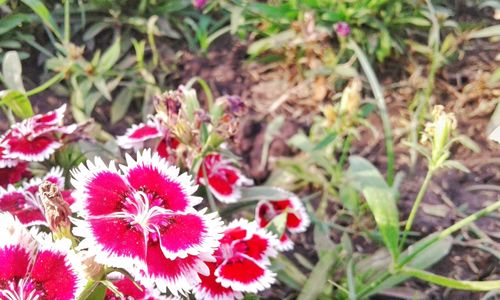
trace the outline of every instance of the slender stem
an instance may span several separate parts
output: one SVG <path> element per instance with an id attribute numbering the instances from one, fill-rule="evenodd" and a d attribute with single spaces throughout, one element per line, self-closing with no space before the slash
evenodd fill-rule
<path id="1" fill-rule="evenodd" d="M 70 0 L 65 0 L 64 7 L 64 40 L 65 44 L 68 44 L 70 41 L 70 25 L 71 27 L 70 20 Z"/>
<path id="2" fill-rule="evenodd" d="M 29 97 L 33 95 L 37 94 L 45 90 L 51 86 L 57 83 L 63 79 L 64 79 L 65 74 L 61 72 L 60 72 L 41 85 L 33 89 L 26 92 L 26 96 Z"/>
<path id="3" fill-rule="evenodd" d="M 360 299 L 362 299 L 368 294 L 381 285 L 394 274 L 388 273 L 390 272 L 386 272 L 375 281 L 370 284 L 357 294 L 357 298 Z"/>
<path id="4" fill-rule="evenodd" d="M 387 181 L 390 187 L 392 186 L 394 178 L 394 162 L 395 162 L 392 130 L 388 112 L 383 93 L 382 88 L 370 64 L 368 59 L 364 53 L 354 40 L 351 39 L 348 43 L 351 49 L 353 49 L 368 80 L 377 103 L 378 108 L 382 121 L 384 133 L 384 137 L 387 156 Z"/>
<path id="5" fill-rule="evenodd" d="M 339 169 L 342 170 L 342 168 L 344 165 L 347 159 L 351 145 L 353 137 L 352 135 L 348 135 L 343 144 L 342 152 L 338 163 Z"/>
<path id="6" fill-rule="evenodd" d="M 400 250 L 404 247 L 409 230 L 410 232 L 415 217 L 421 202 L 422 201 L 430 183 L 433 175 L 433 170 L 434 169 L 430 168 L 427 173 L 423 183 L 418 193 L 405 226 L 402 239 L 400 245 Z"/>
<path id="7" fill-rule="evenodd" d="M 393 276 L 401 273 L 401 269 L 429 247 L 436 242 L 449 236 L 464 227 L 493 212 L 500 209 L 500 199 L 498 201 L 475 213 L 463 219 L 451 226 L 442 231 L 434 237 L 418 248 L 413 252 L 404 258 L 397 264 L 395 268 L 396 272 L 394 273 L 386 272 L 375 281 L 370 284 L 358 294 L 358 298 L 362 298 L 384 283 L 387 280 Z"/>
<path id="8" fill-rule="evenodd" d="M 438 234 L 432 239 L 431 239 L 402 260 L 397 266 L 398 269 L 410 262 L 418 255 L 425 250 L 436 241 L 443 239 L 464 227 L 493 212 L 496 210 L 500 209 L 500 199 L 498 201 L 475 213 L 463 219 L 451 226 L 442 231 Z"/>
<path id="9" fill-rule="evenodd" d="M 86 300 L 91 295 L 98 285 L 99 283 L 99 281 L 89 280 L 89 281 L 82 292 L 80 294 L 78 297 L 78 300 Z"/>
<path id="10" fill-rule="evenodd" d="M 217 206 L 214 199 L 212 192 L 210 190 L 208 178 L 206 168 L 202 160 L 202 165 L 201 165 L 203 172 L 204 177 L 206 184 L 205 184 L 207 196 L 210 208 L 212 212 L 216 212 L 218 211 Z"/>

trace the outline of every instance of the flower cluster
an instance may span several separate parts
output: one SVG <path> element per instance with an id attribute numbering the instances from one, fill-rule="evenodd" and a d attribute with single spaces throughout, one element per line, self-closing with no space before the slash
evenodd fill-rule
<path id="1" fill-rule="evenodd" d="M 200 108 L 194 90 L 183 88 L 160 95 L 156 101 L 157 113 L 144 123 L 134 125 L 116 140 L 122 148 L 135 150 L 135 156 L 126 155 L 124 162 L 111 161 L 106 164 L 99 156 L 71 170 L 71 183 L 74 189 L 66 190 L 62 167 L 54 167 L 41 177 L 24 178 L 29 163 L 47 159 L 64 144 L 67 136 L 77 130 L 77 125 L 63 126 L 64 106 L 52 112 L 32 117 L 14 125 L 2 136 L 0 146 L 0 167 L 12 174 L 0 190 L 0 221 L 4 227 L 0 228 L 0 265 L 12 267 L 0 272 L 0 299 L 71 299 L 92 296 L 93 284 L 103 282 L 108 289 L 99 299 L 167 299 L 174 300 L 193 292 L 196 299 L 241 299 L 244 293 L 256 293 L 268 288 L 274 283 L 276 275 L 272 270 L 270 260 L 280 250 L 290 249 L 291 242 L 284 230 L 275 236 L 270 230 L 278 217 L 286 215 L 286 228 L 292 233 L 305 231 L 309 221 L 303 205 L 296 196 L 283 200 L 258 202 L 256 221 L 238 219 L 225 225 L 218 216 L 215 203 L 211 203 L 212 212 L 208 213 L 206 208 L 201 208 L 203 199 L 197 195 L 198 184 L 204 185 L 206 192 L 225 204 L 235 203 L 252 193 L 242 190 L 253 184 L 253 180 L 246 178 L 221 143 L 235 132 L 245 107 L 237 96 L 216 100 L 210 114 Z M 40 225 L 51 234 L 38 234 Z M 194 177 L 180 170 L 190 170 Z"/>
<path id="2" fill-rule="evenodd" d="M 220 241 L 220 245 L 214 254 L 216 261 L 209 263 L 210 275 L 201 276 L 201 283 L 195 288 L 195 295 L 197 299 L 242 299 L 242 292 L 250 292 L 255 293 L 270 287 L 275 279 L 275 273 L 269 270 L 269 257 L 276 255 L 276 241 L 275 237 L 265 230 L 259 228 L 255 222 L 249 222 L 244 219 L 232 221 L 225 229 L 224 235 Z"/>
<path id="3" fill-rule="evenodd" d="M 127 155 L 127 165 L 123 165 L 118 168 L 112 161 L 108 166 L 100 159 L 82 165 L 72 173 L 73 177 L 72 182 L 76 190 L 76 201 L 71 208 L 83 219 L 75 220 L 74 234 L 83 238 L 77 249 L 87 249 L 96 259 L 98 263 L 126 269 L 136 277 L 140 282 L 153 283 L 163 292 L 184 293 L 200 281 L 199 274 L 208 274 L 208 268 L 205 262 L 212 260 L 211 254 L 217 248 L 222 229 L 220 219 L 214 214 L 205 214 L 205 209 L 198 211 L 194 209 L 203 199 L 192 195 L 197 189 L 189 175 L 180 173 L 179 169 L 171 165 L 156 153 L 152 154 L 149 149 L 137 154 L 137 160 Z"/>
<path id="4" fill-rule="evenodd" d="M 0 237 L 0 270 L 0 299 L 43 299 L 66 300 L 76 299 L 85 285 L 85 280 L 82 274 L 82 268 L 78 256 L 70 248 L 71 242 L 67 240 L 59 240 L 53 243 L 50 236 L 33 231 L 29 232 L 21 223 L 8 213 L 0 213 Z"/>

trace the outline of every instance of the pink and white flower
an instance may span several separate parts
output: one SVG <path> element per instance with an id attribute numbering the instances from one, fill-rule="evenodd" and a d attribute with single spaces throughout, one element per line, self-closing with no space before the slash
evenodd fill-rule
<path id="1" fill-rule="evenodd" d="M 42 178 L 34 178 L 23 184 L 23 187 L 16 188 L 12 185 L 8 185 L 7 188 L 0 187 L 0 212 L 8 212 L 15 216 L 26 226 L 39 225 L 47 225 L 46 219 L 44 213 L 44 207 L 38 195 L 38 186 L 44 181 L 49 181 L 57 185 L 60 190 L 64 200 L 70 204 L 74 201 L 71 191 L 67 190 L 64 190 L 64 183 L 63 172 L 60 167 L 54 167 Z"/>
<path id="2" fill-rule="evenodd" d="M 198 273 L 207 274 L 208 269 L 204 262 L 213 259 L 210 255 L 218 246 L 222 230 L 222 223 L 215 213 L 205 215 L 206 209 L 196 211 L 193 207 L 203 200 L 193 195 L 197 188 L 190 176 L 185 173 L 180 175 L 178 167 L 169 165 L 165 159 L 148 149 L 137 155 L 136 160 L 127 155 L 127 165 L 116 166 L 113 161 L 107 165 L 99 158 L 81 165 L 72 174 L 72 182 L 76 190 L 76 201 L 72 207 L 84 220 L 75 220 L 74 234 L 84 238 L 78 247 L 88 250 L 95 257 L 97 262 L 112 266 L 125 268 L 135 275 L 140 282 L 154 282 L 161 291 L 168 289 L 175 294 L 186 291 L 199 281 Z"/>
<path id="3" fill-rule="evenodd" d="M 117 143 L 121 148 L 126 149 L 133 149 L 136 151 L 142 149 L 144 146 L 145 142 L 149 141 L 149 140 L 161 137 L 164 135 L 163 131 L 158 121 L 154 118 L 150 118 L 146 123 L 133 124 L 131 128 L 127 129 L 125 134 L 117 137 Z"/>
<path id="4" fill-rule="evenodd" d="M 208 187 L 211 193 L 214 194 L 217 199 L 225 203 L 233 203 L 238 201 L 241 197 L 241 187 L 245 185 L 249 185 L 253 184 L 253 181 L 242 174 L 240 170 L 233 166 L 229 160 L 225 159 L 219 154 L 210 154 L 205 157 L 201 166 L 198 172 L 198 182 Z"/>
<path id="5" fill-rule="evenodd" d="M 63 145 L 60 135 L 71 134 L 79 127 L 77 125 L 63 126 L 63 121 L 66 105 L 63 105 L 59 108 L 46 114 L 40 115 L 36 115 L 13 125 L 1 139 L 0 144 L 0 150 L 2 150 L 2 154 L 0 158 L 0 164 L 8 165 L 16 161 L 42 161 L 49 158 L 53 153 Z"/>
<path id="6" fill-rule="evenodd" d="M 85 282 L 81 272 L 81 265 L 77 255 L 70 250 L 71 242 L 67 240 L 59 240 L 53 243 L 49 235 L 42 236 L 41 234 L 35 236 L 34 232 L 30 233 L 21 223 L 8 213 L 0 213 L 0 237 L 0 293 L 0 299 L 42 299 L 65 300 L 75 299 L 83 289 Z"/>
<path id="7" fill-rule="evenodd" d="M 256 221 L 260 228 L 264 228 L 276 217 L 286 212 L 286 229 L 279 238 L 280 239 L 280 243 L 277 248 L 280 251 L 285 251 L 293 249 L 293 243 L 287 235 L 286 231 L 293 233 L 298 233 L 306 231 L 310 223 L 310 220 L 303 204 L 299 198 L 295 196 L 291 196 L 290 198 L 281 200 L 269 200 L 259 202 L 256 208 Z"/>
<path id="8" fill-rule="evenodd" d="M 276 255 L 275 247 L 277 243 L 274 236 L 265 230 L 260 228 L 253 222 L 251 223 L 244 219 L 234 221 L 228 225 L 221 240 L 221 244 L 214 254 L 216 262 L 208 264 L 210 271 L 209 275 L 201 276 L 201 282 L 195 289 L 195 295 L 197 299 L 215 299 L 219 300 L 242 299 L 242 292 L 250 292 L 255 293 L 270 287 L 275 280 L 275 273 L 269 270 L 269 257 Z"/>

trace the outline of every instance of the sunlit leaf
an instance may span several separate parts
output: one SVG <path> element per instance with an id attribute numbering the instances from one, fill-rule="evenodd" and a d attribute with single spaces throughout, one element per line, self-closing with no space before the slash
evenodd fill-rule
<path id="1" fill-rule="evenodd" d="M 62 36 L 57 26 L 57 25 L 49 11 L 42 1 L 36 0 L 21 0 L 21 3 L 22 2 L 31 8 L 42 20 L 45 25 L 61 40 Z"/>
<path id="2" fill-rule="evenodd" d="M 438 285 L 450 288 L 462 290 L 475 291 L 487 291 L 500 289 L 500 280 L 484 281 L 477 281 L 457 280 L 435 274 L 425 271 L 412 268 L 407 268 L 403 269 L 404 273 L 422 280 Z"/>
<path id="3" fill-rule="evenodd" d="M 358 156 L 351 156 L 349 159 L 350 166 L 348 171 L 348 175 L 352 182 L 351 183 L 362 192 L 374 217 L 383 239 L 386 246 L 395 260 L 398 256 L 399 252 L 398 246 L 399 234 L 399 220 L 398 213 L 392 189 L 389 187 L 380 173 L 370 162 L 363 158 Z"/>
<path id="4" fill-rule="evenodd" d="M 1 99 L 1 103 L 9 107 L 16 116 L 23 119 L 33 116 L 33 111 L 30 102 L 28 98 L 24 93 L 17 91 L 10 91 Z"/>
<path id="5" fill-rule="evenodd" d="M 118 60 L 120 56 L 120 40 L 119 38 L 115 40 L 115 41 L 111 46 L 111 47 L 107 49 L 101 57 L 99 64 L 99 65 L 96 66 L 96 71 L 100 74 L 105 72 L 109 70 L 115 65 Z"/>

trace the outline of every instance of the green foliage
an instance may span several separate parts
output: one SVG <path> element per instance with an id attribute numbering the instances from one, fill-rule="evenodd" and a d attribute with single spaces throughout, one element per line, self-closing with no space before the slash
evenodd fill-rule
<path id="1" fill-rule="evenodd" d="M 305 12 L 312 12 L 315 16 L 316 24 L 332 34 L 334 25 L 340 22 L 347 22 L 351 28 L 351 35 L 362 47 L 369 57 L 381 62 L 392 54 L 402 54 L 404 50 L 404 38 L 413 31 L 418 31 L 423 28 L 428 28 L 431 24 L 422 12 L 422 6 L 412 1 L 396 1 L 374 0 L 350 1 L 328 1 L 308 0 L 306 1 L 273 1 L 272 4 L 253 2 L 243 4 L 238 1 L 233 1 L 237 6 L 241 5 L 244 7 L 243 14 L 245 22 L 261 24 L 260 28 L 265 28 L 259 32 L 264 39 L 258 41 L 249 49 L 249 53 L 255 55 L 271 48 L 280 47 L 278 40 L 272 41 L 268 39 L 280 39 L 280 35 L 288 35 L 293 33 L 287 30 L 293 23 L 303 20 Z M 242 28 L 248 32 L 254 32 L 255 25 Z"/>

